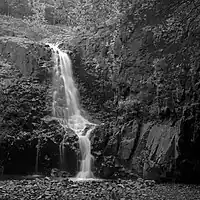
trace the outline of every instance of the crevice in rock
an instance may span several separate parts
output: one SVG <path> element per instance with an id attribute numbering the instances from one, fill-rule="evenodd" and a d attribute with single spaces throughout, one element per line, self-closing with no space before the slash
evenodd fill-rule
<path id="1" fill-rule="evenodd" d="M 137 120 L 138 125 L 138 129 L 137 130 L 135 139 L 134 144 L 129 157 L 127 161 L 130 161 L 134 155 L 137 147 L 138 145 L 139 140 L 141 132 L 142 124 L 143 123 L 139 120 Z"/>

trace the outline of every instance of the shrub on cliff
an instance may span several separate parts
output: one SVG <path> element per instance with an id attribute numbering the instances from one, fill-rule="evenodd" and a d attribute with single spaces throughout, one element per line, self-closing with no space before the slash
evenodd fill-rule
<path id="1" fill-rule="evenodd" d="M 41 122 L 41 118 L 51 113 L 51 107 L 47 99 L 47 94 L 48 90 L 46 85 L 42 85 L 37 82 L 37 80 L 33 80 L 33 78 L 26 79 L 22 77 L 14 80 L 10 85 L 5 88 L 1 88 L 0 95 L 0 105 L 1 121 L 0 125 L 2 130 L 9 130 L 9 134 L 15 136 L 21 131 L 26 131 L 32 133 L 34 129 L 37 129 Z"/>
<path id="2" fill-rule="evenodd" d="M 113 84 L 116 91 L 117 101 L 126 100 L 139 101 L 141 109 L 153 116 L 157 116 L 163 113 L 163 110 L 170 110 L 171 116 L 179 117 L 182 113 L 184 104 L 199 101 L 199 55 L 198 41 L 199 29 L 199 1 L 192 2 L 179 0 L 175 1 L 164 1 L 150 0 L 148 1 L 141 1 L 127 2 L 127 4 L 121 4 L 124 9 L 123 16 L 121 19 L 118 33 L 118 37 L 121 42 L 121 48 L 120 55 L 121 63 L 118 67 L 118 70 L 114 77 Z M 167 111 L 165 114 L 168 115 Z"/>

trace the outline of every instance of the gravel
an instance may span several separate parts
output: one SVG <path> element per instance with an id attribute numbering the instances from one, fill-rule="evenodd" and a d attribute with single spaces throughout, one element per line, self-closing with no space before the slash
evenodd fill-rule
<path id="1" fill-rule="evenodd" d="M 200 200 L 200 185 L 169 184 L 157 184 L 153 181 L 144 180 L 139 178 L 139 179 L 135 181 L 131 180 L 100 180 L 76 181 L 72 179 L 64 178 L 53 178 L 46 177 L 42 178 L 27 179 L 15 180 L 4 180 L 0 181 L 0 200 L 38 200 L 47 199 L 51 200 L 55 199 L 62 200 L 94 200 L 98 199 L 107 200 L 170 200 L 193 200 L 197 199 Z"/>

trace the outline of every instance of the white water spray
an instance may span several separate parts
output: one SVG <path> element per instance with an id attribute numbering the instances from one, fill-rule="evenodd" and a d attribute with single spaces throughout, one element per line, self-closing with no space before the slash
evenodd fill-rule
<path id="1" fill-rule="evenodd" d="M 77 177 L 82 179 L 87 178 L 94 178 L 93 174 L 91 170 L 91 162 L 92 158 L 91 151 L 91 144 L 89 138 L 91 132 L 95 126 L 82 116 L 79 107 L 79 103 L 77 95 L 77 89 L 74 82 L 73 77 L 71 60 L 67 54 L 61 51 L 58 47 L 51 44 L 48 44 L 53 51 L 54 70 L 53 81 L 53 101 L 52 106 L 53 112 L 53 116 L 57 118 L 61 122 L 63 126 L 67 126 L 75 132 L 79 138 L 79 142 L 82 160 L 80 170 Z M 61 162 L 63 162 L 64 156 L 64 138 L 60 145 L 60 156 Z M 83 135 L 85 129 L 87 125 L 93 125 L 92 128 L 87 131 L 85 135 Z"/>

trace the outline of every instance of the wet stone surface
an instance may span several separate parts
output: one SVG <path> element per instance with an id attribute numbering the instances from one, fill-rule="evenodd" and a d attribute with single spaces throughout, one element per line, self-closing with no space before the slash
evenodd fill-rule
<path id="1" fill-rule="evenodd" d="M 12 200 L 16 199 L 25 200 L 30 200 L 35 199 L 39 200 L 43 199 L 74 200 L 94 200 L 98 199 L 111 200 L 128 200 L 132 199 L 137 200 L 190 200 L 200 199 L 200 186 L 193 185 L 171 184 L 156 184 L 152 181 L 145 181 L 139 178 L 137 181 L 127 180 L 99 180 L 79 181 L 75 181 L 71 179 L 66 178 L 58 179 L 60 178 L 54 179 L 47 177 L 41 178 L 32 178 L 17 180 L 0 180 L 0 200 Z"/>

